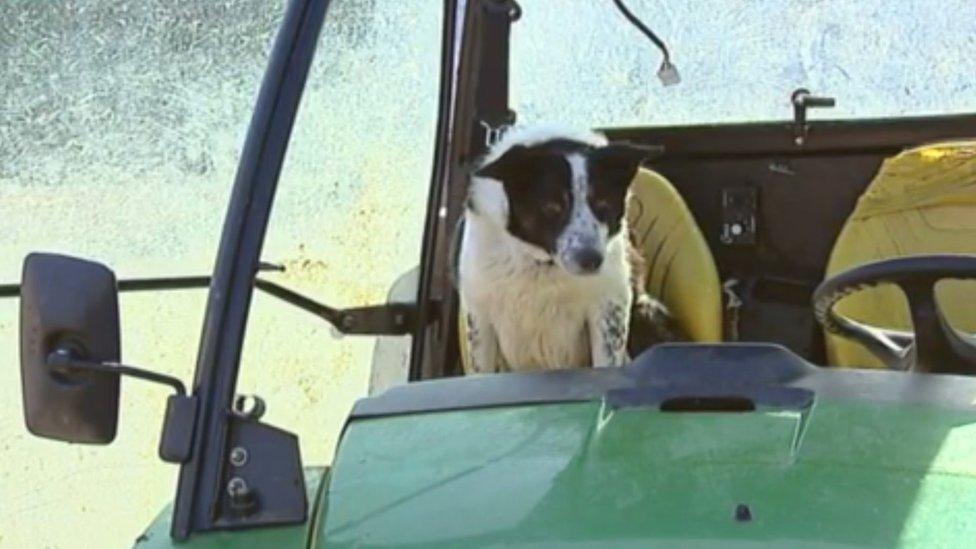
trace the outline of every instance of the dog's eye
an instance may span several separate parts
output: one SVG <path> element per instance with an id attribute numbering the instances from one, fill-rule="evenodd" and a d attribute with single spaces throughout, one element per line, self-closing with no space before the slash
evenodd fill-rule
<path id="1" fill-rule="evenodd" d="M 561 215 L 564 209 L 562 204 L 555 202 L 546 202 L 542 207 L 542 211 L 544 215 L 551 217 L 555 217 Z"/>

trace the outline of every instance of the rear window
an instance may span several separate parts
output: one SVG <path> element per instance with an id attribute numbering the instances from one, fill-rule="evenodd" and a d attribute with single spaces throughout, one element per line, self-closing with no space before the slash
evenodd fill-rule
<path id="1" fill-rule="evenodd" d="M 616 10 L 613 2 L 521 0 L 522 18 L 512 26 L 512 102 L 522 122 L 556 121 L 595 126 L 655 125 L 723 123 L 787 119 L 792 116 L 789 97 L 800 86 L 837 99 L 836 108 L 813 113 L 812 118 L 872 118 L 976 112 L 976 93 L 971 60 L 976 50 L 976 4 L 971 0 L 865 0 L 842 2 L 719 0 L 625 0 L 625 4 L 668 44 L 683 81 L 676 86 L 664 87 L 655 75 L 662 59 L 658 50 Z"/>

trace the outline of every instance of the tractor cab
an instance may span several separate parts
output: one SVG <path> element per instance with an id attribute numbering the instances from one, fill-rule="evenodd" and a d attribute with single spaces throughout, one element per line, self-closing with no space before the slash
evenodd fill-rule
<path id="1" fill-rule="evenodd" d="M 380 5 L 350 1 L 290 0 L 275 41 L 240 159 L 213 273 L 210 277 L 128 280 L 91 261 L 48 253 L 28 256 L 16 294 L 21 298 L 21 361 L 26 424 L 35 435 L 73 442 L 108 443 L 115 435 L 121 374 L 170 384 L 159 457 L 180 466 L 176 495 L 138 543 L 147 547 L 210 545 L 295 546 L 697 545 L 962 545 L 976 536 L 970 510 L 976 507 L 976 169 L 976 93 L 970 85 L 964 39 L 976 32 L 976 17 L 937 17 L 908 29 L 902 8 L 877 5 L 878 25 L 865 26 L 863 5 L 826 10 L 788 1 L 775 19 L 763 3 L 685 2 L 446 0 L 440 10 L 438 119 L 432 136 L 406 133 L 433 145 L 418 266 L 398 278 L 384 303 L 336 308 L 275 280 L 262 252 L 280 174 L 303 100 L 360 101 L 361 97 L 328 97 L 329 88 L 305 86 L 314 57 L 331 54 L 321 43 L 366 51 L 371 40 L 395 40 L 399 29 L 415 24 L 407 13 L 385 14 L 379 35 L 362 29 Z M 624 367 L 468 376 L 461 309 L 453 272 L 470 171 L 487 149 L 514 125 L 556 122 L 597 129 L 614 140 L 664 148 L 663 154 L 638 170 L 626 214 L 648 267 L 646 290 L 668 306 L 692 342 L 653 346 Z M 303 468 L 296 436 L 262 422 L 265 402 L 237 394 L 241 348 L 254 290 L 309 312 L 348 336 L 376 336 L 368 393 L 351 410 L 329 468 Z M 209 287 L 207 308 L 193 383 L 120 363 L 117 291 Z M 355 168 L 396 175 L 397 150 L 385 150 Z M 328 68 L 367 77 L 373 58 L 356 65 L 344 58 Z M 400 123 L 393 109 L 373 116 L 389 126 Z M 349 22 L 329 27 L 335 13 Z"/>
<path id="2" fill-rule="evenodd" d="M 974 374 L 968 342 L 976 329 L 976 283 L 969 274 L 974 244 L 976 145 L 971 93 L 933 94 L 930 99 L 903 100 L 925 81 L 926 63 L 908 58 L 873 65 L 851 53 L 861 38 L 855 21 L 838 12 L 813 61 L 802 56 L 810 41 L 786 28 L 756 30 L 740 21 L 760 18 L 760 13 L 710 20 L 693 9 L 658 23 L 658 29 L 683 38 L 722 32 L 722 25 L 736 24 L 735 33 L 754 31 L 747 45 L 731 39 L 725 54 L 756 55 L 768 48 L 765 64 L 716 66 L 715 52 L 694 39 L 682 55 L 689 66 L 683 82 L 669 46 L 624 3 L 563 7 L 498 4 L 477 20 L 477 32 L 460 53 L 459 86 L 471 86 L 471 133 L 455 140 L 461 181 L 448 181 L 441 193 L 437 219 L 428 219 L 428 246 L 437 246 L 434 272 L 417 279 L 420 291 L 440 295 L 438 315 L 448 326 L 413 339 L 413 353 L 437 340 L 435 354 L 424 353 L 411 374 L 457 375 L 468 365 L 465 344 L 452 327 L 463 325 L 452 280 L 437 269 L 450 269 L 466 188 L 464 171 L 512 124 L 559 120 L 599 129 L 612 139 L 665 148 L 663 155 L 641 169 L 633 182 L 627 216 L 647 266 L 647 290 L 666 305 L 695 342 L 764 342 L 778 344 L 822 367 L 869 368 Z M 807 64 L 816 67 L 817 94 L 794 74 Z M 374 366 L 375 380 L 390 379 L 387 364 Z M 929 342 L 912 345 L 913 331 Z M 696 31 L 680 26 L 694 19 Z M 878 93 L 868 98 L 863 85 Z M 864 270 L 840 277 L 857 266 Z"/>

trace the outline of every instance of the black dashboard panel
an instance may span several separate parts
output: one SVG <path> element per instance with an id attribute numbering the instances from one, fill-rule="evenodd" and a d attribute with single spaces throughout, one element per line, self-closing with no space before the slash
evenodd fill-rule
<path id="1" fill-rule="evenodd" d="M 872 370 L 820 369 L 778 344 L 661 344 L 650 349 L 622 368 L 572 369 L 538 373 L 515 373 L 483 375 L 415 382 L 393 388 L 379 395 L 359 400 L 352 409 L 351 420 L 408 414 L 495 407 L 589 401 L 606 399 L 612 405 L 665 407 L 663 403 L 675 399 L 707 401 L 715 397 L 745 399 L 755 404 L 754 409 L 807 407 L 814 399 L 851 399 L 923 404 L 945 408 L 976 410 L 976 377 L 907 373 Z"/>
<path id="2" fill-rule="evenodd" d="M 792 122 L 757 123 L 711 126 L 604 129 L 610 139 L 665 146 L 665 154 L 650 165 L 669 179 L 686 201 L 713 252 L 722 280 L 738 279 L 736 290 L 743 301 L 737 324 L 738 340 L 781 343 L 813 363 L 824 364 L 823 336 L 810 311 L 811 293 L 822 280 L 832 246 L 854 205 L 884 160 L 907 148 L 934 141 L 976 137 L 976 115 L 849 121 L 810 121 L 809 135 L 802 147 L 795 144 Z M 723 237 L 723 224 L 731 217 L 727 207 L 723 207 L 723 196 L 740 189 L 753 189 L 756 197 L 756 238 L 734 243 Z"/>

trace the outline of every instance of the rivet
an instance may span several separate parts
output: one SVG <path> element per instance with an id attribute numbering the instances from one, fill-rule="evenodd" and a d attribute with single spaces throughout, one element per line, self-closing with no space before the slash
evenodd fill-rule
<path id="1" fill-rule="evenodd" d="M 236 467 L 241 467 L 245 465 L 248 461 L 249 455 L 246 449 L 242 447 L 234 447 L 231 451 L 229 456 L 229 460 L 232 465 Z"/>

